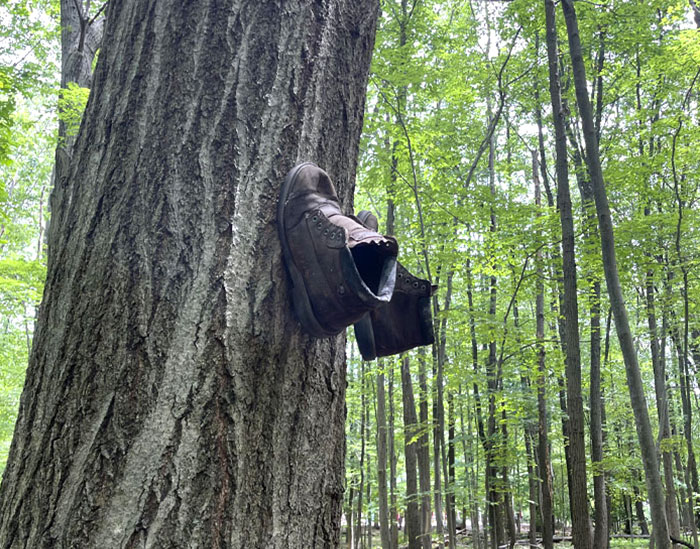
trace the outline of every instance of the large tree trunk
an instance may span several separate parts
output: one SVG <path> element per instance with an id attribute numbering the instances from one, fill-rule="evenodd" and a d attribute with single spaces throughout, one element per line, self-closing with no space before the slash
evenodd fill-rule
<path id="1" fill-rule="evenodd" d="M 671 544 L 666 519 L 663 489 L 658 468 L 658 459 L 648 414 L 645 394 L 619 279 L 616 260 L 612 221 L 603 179 L 593 118 L 589 99 L 576 15 L 572 0 L 561 0 L 566 21 L 576 92 L 577 102 L 581 118 L 587 153 L 586 157 L 593 186 L 601 240 L 603 264 L 610 302 L 625 366 L 628 387 L 643 460 L 653 526 L 657 549 L 665 549 Z"/>
<path id="2" fill-rule="evenodd" d="M 49 239 L 48 276 L 13 442 L 0 493 L 0 537 L 3 547 L 169 547 L 322 548 L 338 546 L 343 487 L 345 358 L 343 337 L 313 340 L 304 334 L 292 314 L 276 231 L 276 205 L 284 173 L 300 160 L 313 159 L 328 170 L 349 210 L 363 114 L 364 96 L 378 7 L 377 1 L 286 2 L 284 10 L 273 4 L 205 0 L 198 2 L 115 0 L 109 4 L 107 28 L 84 120 L 62 193 L 55 197 Z"/>

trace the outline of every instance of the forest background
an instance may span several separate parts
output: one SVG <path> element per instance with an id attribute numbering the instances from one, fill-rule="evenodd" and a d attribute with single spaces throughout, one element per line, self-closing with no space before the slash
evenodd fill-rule
<path id="1" fill-rule="evenodd" d="M 382 230 L 399 236 L 402 264 L 440 287 L 433 301 L 435 346 L 365 364 L 349 337 L 345 515 L 347 545 L 393 547 L 413 531 L 410 543 L 457 545 L 459 530 L 477 547 L 513 543 L 518 536 L 542 537 L 547 523 L 562 535 L 571 532 L 577 493 L 583 494 L 586 518 L 595 516 L 596 535 L 648 534 L 650 510 L 644 466 L 626 379 L 626 369 L 607 294 L 591 188 L 591 153 L 585 144 L 563 14 L 557 3 L 558 69 L 571 187 L 578 324 L 581 369 L 577 376 L 568 357 L 564 289 L 565 228 L 561 219 L 561 188 L 555 167 L 557 138 L 552 115 L 544 1 L 489 2 L 384 0 L 370 77 L 355 208 L 376 211 Z M 665 508 L 671 533 L 697 542 L 700 491 L 696 459 L 700 405 L 699 235 L 700 92 L 700 13 L 692 0 L 653 0 L 646 2 L 575 2 L 593 120 L 614 226 L 619 271 L 664 486 Z M 0 6 L 0 457 L 0 471 L 7 457 L 45 274 L 45 236 L 56 146 L 76 135 L 89 90 L 72 84 L 60 90 L 61 40 L 58 1 L 9 1 Z M 577 435 L 586 451 L 571 456 Z M 551 512 L 547 508 L 546 478 L 551 479 Z M 87 22 L 101 7 L 87 3 Z M 67 136 L 58 138 L 59 112 Z"/>

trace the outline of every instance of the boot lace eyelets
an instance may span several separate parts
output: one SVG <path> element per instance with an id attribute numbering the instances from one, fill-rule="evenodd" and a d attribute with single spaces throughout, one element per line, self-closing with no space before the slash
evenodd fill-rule
<path id="1" fill-rule="evenodd" d="M 324 236 L 327 236 L 329 233 L 328 229 L 325 229 L 323 232 Z"/>
<path id="2" fill-rule="evenodd" d="M 418 288 L 419 285 L 418 282 L 414 282 L 413 285 L 414 288 Z"/>
<path id="3" fill-rule="evenodd" d="M 318 221 L 318 218 L 315 214 L 312 218 L 312 222 L 315 223 Z"/>
<path id="4" fill-rule="evenodd" d="M 320 231 L 322 228 L 322 224 L 320 222 L 316 225 L 316 229 Z"/>

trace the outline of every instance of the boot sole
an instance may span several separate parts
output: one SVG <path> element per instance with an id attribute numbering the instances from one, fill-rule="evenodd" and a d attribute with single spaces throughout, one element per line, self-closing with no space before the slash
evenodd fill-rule
<path id="1" fill-rule="evenodd" d="M 285 267 L 291 280 L 292 302 L 295 313 L 304 330 L 312 336 L 321 338 L 334 336 L 341 332 L 328 331 L 319 322 L 314 313 L 309 299 L 309 295 L 301 273 L 294 262 L 290 247 L 287 239 L 284 224 L 284 213 L 286 204 L 290 191 L 294 184 L 299 171 L 306 166 L 317 166 L 311 162 L 304 162 L 294 167 L 286 176 L 281 189 L 277 212 L 277 228 L 284 258 Z"/>

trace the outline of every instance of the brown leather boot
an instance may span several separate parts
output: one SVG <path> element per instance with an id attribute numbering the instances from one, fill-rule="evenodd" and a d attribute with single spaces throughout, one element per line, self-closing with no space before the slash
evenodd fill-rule
<path id="1" fill-rule="evenodd" d="M 295 313 L 305 331 L 318 338 L 335 335 L 373 309 L 390 301 L 394 287 L 398 246 L 396 238 L 383 236 L 359 223 L 356 217 L 344 216 L 341 212 L 336 192 L 327 173 L 311 162 L 305 162 L 294 167 L 287 175 L 282 186 L 278 208 L 278 231 L 286 267 L 292 282 L 292 294 Z"/>
<path id="2" fill-rule="evenodd" d="M 392 297 L 389 303 L 370 312 L 357 322 L 354 326 L 357 343 L 364 360 L 372 360 L 376 358 L 400 353 L 419 346 L 433 344 L 434 336 L 430 298 L 437 289 L 426 280 L 415 277 L 399 263 L 397 267 L 396 283 Z M 374 230 L 378 228 L 377 218 L 370 211 L 360 211 L 357 217 L 367 227 Z"/>

